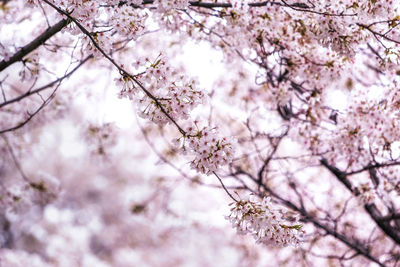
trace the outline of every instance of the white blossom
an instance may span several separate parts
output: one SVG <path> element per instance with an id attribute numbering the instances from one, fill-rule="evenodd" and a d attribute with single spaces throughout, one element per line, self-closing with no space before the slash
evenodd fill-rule
<path id="1" fill-rule="evenodd" d="M 252 196 L 246 200 L 241 200 L 235 203 L 231 203 L 235 206 L 231 210 L 231 214 L 226 217 L 232 224 L 232 227 L 236 229 L 239 234 L 251 234 L 258 243 L 280 247 L 291 245 L 296 247 L 301 243 L 301 235 L 303 234 L 302 225 L 298 223 L 298 218 L 290 222 L 288 220 L 288 213 L 283 210 L 276 207 L 271 201 L 271 197 L 266 197 L 260 202 L 254 197 Z"/>

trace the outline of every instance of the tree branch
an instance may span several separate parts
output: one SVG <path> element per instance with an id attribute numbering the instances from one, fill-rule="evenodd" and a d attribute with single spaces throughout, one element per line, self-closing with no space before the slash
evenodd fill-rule
<path id="1" fill-rule="evenodd" d="M 303 216 L 303 220 L 311 223 L 316 227 L 325 231 L 327 234 L 332 236 L 339 240 L 350 248 L 357 252 L 359 254 L 376 263 L 380 266 L 386 266 L 383 264 L 369 252 L 368 248 L 361 246 L 362 243 L 357 240 L 353 238 L 352 240 L 348 237 L 338 232 L 333 228 L 320 222 L 319 220 L 312 215 L 303 207 L 299 207 L 295 204 L 289 200 L 285 199 L 279 195 L 270 188 L 263 183 L 259 185 L 271 196 L 276 199 L 288 208 L 294 211 L 298 212 Z M 258 179 L 257 179 L 250 174 L 240 169 L 239 172 L 251 178 L 254 182 L 258 183 Z"/>
<path id="2" fill-rule="evenodd" d="M 128 77 L 137 84 L 148 97 L 154 101 L 156 105 L 160 108 L 161 112 L 174 124 L 182 135 L 186 136 L 186 133 L 176 120 L 174 120 L 171 116 L 165 109 L 157 98 L 146 89 L 142 83 L 131 74 L 126 71 L 126 70 L 116 63 L 114 59 L 109 56 L 99 45 L 88 30 L 80 24 L 78 20 L 73 17 L 67 12 L 63 10 L 47 0 L 42 0 L 46 3 L 53 8 L 59 13 L 63 15 L 68 17 L 70 20 L 74 22 L 81 31 L 84 34 L 88 37 L 93 44 L 106 59 L 119 70 L 120 74 Z"/>
<path id="3" fill-rule="evenodd" d="M 94 56 L 90 55 L 84 59 L 73 69 L 69 72 L 63 76 L 41 87 L 34 90 L 30 90 L 23 94 L 19 96 L 9 100 L 2 103 L 0 103 L 0 108 L 12 103 L 17 102 L 28 96 L 38 93 L 53 86 L 54 85 L 62 81 L 70 76 L 92 57 Z"/>
<path id="4" fill-rule="evenodd" d="M 8 60 L 6 61 L 4 60 L 0 62 L 0 72 L 2 71 L 14 63 L 20 61 L 28 54 L 36 49 L 54 35 L 62 29 L 67 25 L 68 25 L 70 21 L 66 19 L 63 19 L 48 29 L 30 43 L 23 47 Z"/>
<path id="5" fill-rule="evenodd" d="M 395 230 L 390 224 L 387 220 L 383 220 L 381 219 L 387 216 L 383 216 L 377 207 L 374 203 L 370 204 L 365 204 L 364 207 L 370 216 L 376 223 L 384 233 L 390 237 L 395 243 L 400 244 L 400 232 Z M 361 193 L 353 189 L 351 183 L 347 178 L 347 174 L 334 166 L 330 165 L 324 158 L 319 162 L 330 171 L 341 183 L 345 185 L 348 190 L 355 196 L 359 196 Z"/>
<path id="6" fill-rule="evenodd" d="M 355 16 L 358 14 L 348 14 L 344 13 L 336 14 L 325 12 L 321 12 L 310 9 L 311 7 L 304 3 L 299 2 L 299 3 L 288 4 L 285 0 L 281 0 L 281 2 L 275 1 L 251 2 L 246 4 L 250 7 L 261 7 L 269 5 L 275 5 L 289 8 L 296 11 L 303 12 L 307 12 L 316 14 L 324 16 L 336 16 L 340 17 L 347 16 Z M 189 1 L 189 5 L 192 7 L 197 7 L 213 9 L 214 8 L 229 8 L 233 7 L 231 3 L 227 2 L 224 3 L 220 2 L 213 2 L 193 1 Z M 155 0 L 145 0 L 141 3 L 144 5 L 149 4 L 153 4 Z M 121 6 L 127 4 L 127 1 L 120 1 L 118 5 Z M 139 7 L 138 5 L 133 7 Z"/>

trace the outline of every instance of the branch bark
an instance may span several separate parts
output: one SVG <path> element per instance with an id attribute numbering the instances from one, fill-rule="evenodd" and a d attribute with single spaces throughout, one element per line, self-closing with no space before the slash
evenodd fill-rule
<path id="1" fill-rule="evenodd" d="M 384 233 L 389 237 L 396 243 L 400 245 L 400 232 L 395 229 L 391 226 L 390 222 L 386 220 L 382 220 L 384 217 L 374 203 L 370 204 L 365 204 L 364 207 L 370 216 Z M 322 166 L 326 167 L 330 171 L 354 196 L 358 196 L 360 193 L 353 189 L 351 184 L 347 177 L 347 173 L 346 173 L 331 165 L 323 158 L 320 162 Z"/>
<path id="2" fill-rule="evenodd" d="M 304 221 L 312 223 L 315 227 L 320 229 L 326 232 L 326 234 L 330 235 L 339 240 L 347 246 L 359 254 L 381 266 L 385 266 L 381 261 L 372 255 L 367 247 L 363 246 L 361 242 L 354 238 L 350 238 L 347 236 L 340 233 L 335 229 L 323 223 L 317 218 L 312 215 L 303 207 L 297 205 L 291 201 L 284 198 L 263 183 L 259 184 L 270 196 L 278 200 L 282 204 L 288 208 L 294 211 L 299 212 L 302 216 Z M 240 169 L 239 168 L 238 172 L 247 176 L 251 179 L 258 184 L 258 179 L 250 174 Z"/>
<path id="3" fill-rule="evenodd" d="M 336 16 L 340 17 L 347 16 L 355 16 L 358 14 L 346 14 L 344 13 L 336 14 L 325 12 L 321 12 L 313 10 L 311 5 L 310 7 L 305 3 L 298 2 L 300 3 L 289 4 L 285 1 L 281 0 L 282 1 L 271 1 L 255 2 L 251 2 L 247 4 L 250 7 L 261 7 L 269 5 L 275 5 L 289 8 L 296 11 L 303 12 L 307 12 L 316 14 L 324 16 Z M 232 4 L 228 2 L 222 3 L 224 2 L 213 2 L 193 1 L 189 1 L 189 5 L 192 7 L 210 8 L 208 9 L 217 8 L 231 8 Z M 141 3 L 144 5 L 149 4 L 153 4 L 155 0 L 145 0 Z M 127 4 L 127 1 L 120 1 L 118 5 L 121 6 Z M 132 5 L 135 7 L 139 7 L 140 6 Z"/>
<path id="4" fill-rule="evenodd" d="M 27 55 L 31 52 L 38 48 L 40 46 L 50 38 L 62 29 L 67 25 L 68 25 L 70 21 L 66 19 L 62 19 L 57 23 L 49 28 L 39 36 L 28 44 L 23 47 L 8 60 L 7 61 L 3 60 L 0 63 L 0 72 L 2 71 L 14 63 L 20 61 Z"/>
<path id="5" fill-rule="evenodd" d="M 186 133 L 183 129 L 173 117 L 168 113 L 160 102 L 158 98 L 157 98 L 147 90 L 141 82 L 133 75 L 129 73 L 123 68 L 118 64 L 116 63 L 114 59 L 103 50 L 96 41 L 88 30 L 84 27 L 82 25 L 78 20 L 73 17 L 68 13 L 54 4 L 47 0 L 42 0 L 46 3 L 53 8 L 62 15 L 67 16 L 69 20 L 75 23 L 77 27 L 81 30 L 81 32 L 87 36 L 93 44 L 106 59 L 119 70 L 120 74 L 128 77 L 137 84 L 148 97 L 153 100 L 160 109 L 165 116 L 174 124 L 182 135 L 186 137 Z"/>

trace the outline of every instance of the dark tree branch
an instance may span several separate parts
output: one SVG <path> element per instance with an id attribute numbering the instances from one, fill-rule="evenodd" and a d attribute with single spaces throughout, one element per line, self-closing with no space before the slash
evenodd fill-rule
<path id="1" fill-rule="evenodd" d="M 69 24 L 69 20 L 65 19 L 63 19 L 48 29 L 35 39 L 25 46 L 23 47 L 8 60 L 6 61 L 4 60 L 0 62 L 0 72 L 2 71 L 14 63 L 20 61 L 27 55 L 31 52 L 38 48 L 40 46 L 50 38 L 62 29 L 67 25 Z"/>
<path id="2" fill-rule="evenodd" d="M 160 102 L 158 98 L 157 98 L 148 90 L 144 86 L 135 76 L 129 73 L 123 68 L 118 64 L 116 63 L 114 59 L 103 50 L 96 41 L 90 32 L 84 27 L 82 25 L 78 20 L 71 16 L 71 14 L 58 7 L 54 4 L 47 0 L 42 0 L 56 10 L 60 14 L 68 17 L 70 21 L 73 21 L 81 31 L 84 34 L 88 37 L 98 51 L 113 65 L 117 68 L 121 75 L 128 77 L 134 82 L 135 82 L 148 97 L 154 101 L 157 106 L 161 111 L 177 128 L 182 135 L 186 136 L 186 133 L 176 120 L 172 118 L 170 114 L 168 113 Z"/>
<path id="3" fill-rule="evenodd" d="M 381 221 L 388 221 L 393 220 L 400 219 L 400 213 L 396 213 L 398 214 L 391 214 L 386 216 L 382 216 L 382 217 L 378 219 Z"/>
<path id="4" fill-rule="evenodd" d="M 376 263 L 380 266 L 386 266 L 382 263 L 370 253 L 369 249 L 363 246 L 361 242 L 357 240 L 353 237 L 351 238 L 338 232 L 333 228 L 320 222 L 317 218 L 310 214 L 304 207 L 300 207 L 295 204 L 289 200 L 285 199 L 275 192 L 270 188 L 264 184 L 259 184 L 270 196 L 278 200 L 282 204 L 288 208 L 301 214 L 303 218 L 303 221 L 312 223 L 316 227 L 325 231 L 327 234 L 332 236 L 339 240 L 357 253 L 372 261 Z M 237 174 L 244 174 L 258 184 L 258 179 L 250 174 L 246 172 L 239 168 Z"/>
<path id="5" fill-rule="evenodd" d="M 382 168 L 387 167 L 400 165 L 400 162 L 396 161 L 395 162 L 383 163 L 379 163 L 367 165 L 367 166 L 355 171 L 349 172 L 345 174 L 349 176 L 352 175 L 357 174 L 369 170 L 367 171 L 374 169 Z"/>
<path id="6" fill-rule="evenodd" d="M 370 25 L 366 25 L 359 23 L 357 23 L 357 27 L 358 26 L 369 31 L 370 32 L 379 40 L 377 37 L 378 36 L 388 41 L 398 44 L 400 44 L 400 40 L 396 40 L 389 37 L 385 34 L 380 33 L 372 29 L 371 28 L 372 24 Z"/>
<path id="7" fill-rule="evenodd" d="M 232 4 L 230 3 L 220 3 L 216 2 L 216 3 L 211 2 L 195 1 L 190 1 L 189 3 L 191 6 L 207 8 L 228 8 L 232 7 Z M 269 4 L 271 5 L 276 4 L 281 4 L 277 2 L 267 1 L 262 1 L 264 2 L 259 2 L 249 3 L 247 4 L 251 7 L 260 7 L 265 6 Z"/>
<path id="8" fill-rule="evenodd" d="M 272 147 L 272 150 L 268 156 L 264 161 L 264 162 L 257 175 L 259 184 L 263 184 L 263 179 L 264 171 L 265 171 L 276 152 L 282 139 L 286 136 L 289 130 L 288 128 L 281 136 L 275 138 L 278 140 L 274 143 L 274 137 L 269 137 L 270 143 Z"/>
<path id="9" fill-rule="evenodd" d="M 189 6 L 208 8 L 228 8 L 233 7 L 231 3 L 212 2 L 194 1 L 189 1 Z M 270 1 L 262 1 L 264 2 L 260 2 L 248 3 L 249 6 L 254 7 L 260 7 L 265 6 L 269 4 L 277 4 L 282 5 L 281 3 Z M 143 0 L 142 4 L 144 5 L 149 4 L 153 4 L 155 0 Z M 120 6 L 127 4 L 127 1 L 121 1 L 120 0 L 119 5 Z"/>
<path id="10" fill-rule="evenodd" d="M 382 220 L 384 217 L 374 203 L 369 204 L 365 204 L 364 207 L 370 216 L 376 223 L 384 233 L 388 236 L 396 243 L 400 245 L 400 232 L 395 229 L 391 225 L 387 220 Z M 347 174 L 334 166 L 331 165 L 324 159 L 321 160 L 321 165 L 327 168 L 354 196 L 359 196 L 361 193 L 353 189 L 351 183 L 347 178 Z"/>
<path id="11" fill-rule="evenodd" d="M 289 4 L 285 1 L 272 1 L 252 2 L 248 3 L 248 7 L 261 7 L 269 5 L 275 5 L 289 8 L 296 11 L 313 13 L 324 16 L 341 16 L 339 17 L 348 16 L 355 16 L 358 14 L 348 14 L 342 13 L 336 14 L 325 12 L 321 12 L 310 9 L 313 8 L 304 3 L 299 2 L 297 3 Z M 232 3 L 213 2 L 193 1 L 189 1 L 189 5 L 193 7 L 210 8 L 210 9 L 217 8 L 232 8 Z M 153 4 L 155 0 L 145 0 L 141 3 L 144 5 L 149 4 Z M 119 6 L 123 5 L 127 3 L 126 1 L 120 1 Z"/>

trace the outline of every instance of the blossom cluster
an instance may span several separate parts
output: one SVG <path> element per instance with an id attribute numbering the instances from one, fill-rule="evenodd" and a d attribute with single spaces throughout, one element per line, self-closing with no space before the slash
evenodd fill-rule
<path id="1" fill-rule="evenodd" d="M 258 243 L 280 247 L 291 245 L 296 246 L 300 245 L 302 233 L 303 235 L 302 225 L 298 223 L 298 219 L 294 217 L 294 221 L 289 221 L 288 214 L 283 210 L 276 208 L 272 202 L 270 197 L 265 197 L 260 203 L 254 196 L 250 196 L 248 200 L 241 200 L 235 203 L 231 203 L 235 206 L 231 210 L 230 216 L 225 217 L 232 223 L 232 227 L 236 229 L 239 234 L 251 234 Z"/>
<path id="2" fill-rule="evenodd" d="M 363 88 L 358 89 L 354 88 L 350 94 L 354 99 L 351 105 L 340 111 L 332 122 L 332 111 L 318 112 L 323 109 L 315 105 L 307 110 L 306 118 L 311 122 L 300 124 L 295 121 L 291 122 L 293 129 L 289 134 L 294 140 L 302 140 L 304 145 L 314 154 L 323 154 L 330 164 L 345 163 L 344 167 L 350 167 L 353 169 L 359 169 L 368 164 L 373 160 L 377 160 L 383 162 L 388 159 L 392 160 L 396 158 L 396 145 L 400 139 L 398 128 L 399 127 L 398 110 L 399 96 L 397 88 L 385 89 L 385 94 L 374 99 L 369 99 Z M 321 127 L 319 123 L 324 120 L 331 120 L 333 125 L 322 124 L 327 128 Z"/>
<path id="3" fill-rule="evenodd" d="M 72 12 L 72 16 L 78 20 L 87 30 L 92 31 L 95 24 L 94 23 L 96 19 L 99 15 L 99 10 L 97 1 L 75 1 L 53 0 L 53 3 L 60 7 L 68 13 Z M 77 27 L 71 26 L 69 32 L 75 34 L 81 34 L 81 30 Z"/>
<path id="4" fill-rule="evenodd" d="M 167 11 L 173 9 L 184 9 L 188 7 L 189 1 L 187 0 L 159 0 L 158 2 L 157 0 L 157 5 L 160 11 Z"/>
<path id="5" fill-rule="evenodd" d="M 139 109 L 141 110 L 139 114 L 141 117 L 149 119 L 158 124 L 163 124 L 171 122 L 164 112 L 167 112 L 169 116 L 175 119 L 189 119 L 189 112 L 195 108 L 199 104 L 203 101 L 204 93 L 195 89 L 196 81 L 182 79 L 182 80 L 170 83 L 165 91 L 160 91 L 157 97 L 158 103 L 153 99 L 146 95 L 139 100 Z M 161 109 L 162 106 L 164 110 Z"/>
<path id="6" fill-rule="evenodd" d="M 99 47 L 101 47 L 104 52 L 107 53 L 111 52 L 113 47 L 112 40 L 110 35 L 109 32 L 95 32 L 91 34 L 92 37 L 96 42 Z M 88 36 L 84 36 L 81 40 L 82 44 L 83 47 L 86 52 L 97 58 L 99 58 L 104 55 L 102 55 L 102 54 L 96 47 L 93 43 Z"/>
<path id="7" fill-rule="evenodd" d="M 68 54 L 74 61 L 87 55 L 105 55 L 97 50 L 99 46 L 118 65 L 122 58 L 132 58 L 136 55 L 149 53 L 158 44 L 172 47 L 188 38 L 197 41 L 207 40 L 214 47 L 222 50 L 230 67 L 222 77 L 228 81 L 233 69 L 240 69 L 241 73 L 250 73 L 234 61 L 238 58 L 253 62 L 258 68 L 256 86 L 249 84 L 241 74 L 235 79 L 242 80 L 235 86 L 220 85 L 213 96 L 235 97 L 240 107 L 246 101 L 245 111 L 277 111 L 279 118 L 269 123 L 262 117 L 254 118 L 247 114 L 249 135 L 239 139 L 244 152 L 238 163 L 246 173 L 254 173 L 262 166 L 261 171 L 272 172 L 280 162 L 281 153 L 288 152 L 294 162 L 297 149 L 285 149 L 285 142 L 271 154 L 267 162 L 263 160 L 264 148 L 258 145 L 260 138 L 268 137 L 271 144 L 276 140 L 261 128 L 273 128 L 272 123 L 289 129 L 288 136 L 310 155 L 300 161 L 308 166 L 314 162 L 319 163 L 322 156 L 330 164 L 351 173 L 365 172 L 381 165 L 373 183 L 359 183 L 357 178 L 349 179 L 354 193 L 365 203 L 387 202 L 381 188 L 397 196 L 400 190 L 399 169 L 392 164 L 400 162 L 400 139 L 399 124 L 400 96 L 398 88 L 399 74 L 399 0 L 383 1 L 368 0 L 274 1 L 242 1 L 238 0 L 214 1 L 164 0 L 149 1 L 132 0 L 50 0 L 86 28 L 84 32 L 72 22 L 65 29 L 73 35 L 54 36 L 33 53 L 23 56 L 19 76 L 23 82 L 38 81 L 32 88 L 42 85 L 44 74 L 59 71 L 43 64 L 57 61 L 54 54 Z M 192 124 L 190 114 L 195 107 L 203 102 L 206 93 L 198 89 L 197 82 L 183 75 L 184 70 L 173 69 L 166 63 L 170 60 L 161 56 L 154 61 L 140 59 L 134 63 L 137 75 L 128 75 L 129 68 L 120 65 L 121 76 L 117 81 L 121 97 L 127 97 L 137 105 L 140 116 L 159 125 L 175 123 L 183 137 L 175 139 L 181 153 L 191 157 L 191 168 L 208 175 L 232 161 L 235 148 L 235 141 L 223 137 L 210 125 L 203 127 L 179 128 L 180 123 Z M 249 233 L 260 243 L 280 246 L 297 245 L 301 239 L 302 230 L 296 219 L 292 221 L 288 213 L 274 206 L 269 197 L 260 202 L 255 199 L 241 200 L 235 204 L 228 218 L 240 233 Z M 0 25 L 15 24 L 24 29 L 18 22 L 34 21 L 36 17 L 26 12 L 34 10 L 25 4 L 35 4 L 36 14 L 41 11 L 45 18 L 30 34 L 5 34 L 11 30 L 1 31 L 0 58 L 6 60 L 28 41 L 27 37 L 38 36 L 54 23 L 54 11 L 41 0 L 15 1 L 0 1 Z M 0 207 L 22 209 L 25 200 L 47 204 L 57 195 L 58 185 L 42 178 L 34 182 L 25 182 L 16 187 L 2 181 L 0 187 Z M 116 143 L 112 125 L 85 127 L 86 136 L 91 154 L 110 155 L 107 149 Z M 12 76 L 3 71 L 0 83 L 3 101 L 24 91 L 22 85 L 12 80 Z M 21 101 L 13 107 L 0 110 L 7 115 L 7 120 L 1 115 L 0 126 L 13 123 L 17 115 L 29 120 L 32 113 Z M 143 43 L 153 32 L 153 25 L 157 33 L 168 32 L 179 33 L 179 42 L 166 42 L 158 36 Z M 67 107 L 72 102 L 55 100 L 45 110 Z M 338 91 L 346 100 L 340 108 L 336 108 Z M 31 128 L 34 123 L 51 121 L 38 116 L 28 124 Z M 241 134 L 241 129 L 231 124 L 232 132 Z M 232 8 L 211 7 L 230 3 Z M 11 40 L 19 35 L 25 35 L 22 41 Z M 384 240 L 375 233 L 371 240 Z M 39 94 L 34 96 L 40 103 L 44 98 Z M 246 146 L 248 137 L 255 146 Z M 278 165 L 287 173 L 287 165 Z M 314 180 L 300 185 L 314 185 Z M 384 255 L 372 250 L 370 255 Z M 365 248 L 374 248 L 372 244 L 365 244 Z M 223 117 L 216 125 L 227 121 Z M 373 95 L 373 101 L 368 99 L 368 95 Z M 198 64 L 191 57 L 189 62 Z M 282 190 L 283 197 L 290 197 Z M 51 60 L 43 57 L 51 54 Z M 341 227 L 337 219 L 335 226 Z M 349 236 L 353 242 L 353 231 Z M 255 123 L 248 123 L 252 117 Z M 343 237 L 348 230 L 343 229 Z M 358 242 L 354 232 L 354 242 Z"/>
<path id="8" fill-rule="evenodd" d="M 190 124 L 190 112 L 198 105 L 204 103 L 206 96 L 202 91 L 197 89 L 197 81 L 186 77 L 173 70 L 166 62 L 164 57 L 161 54 L 154 62 L 146 58 L 135 61 L 133 65 L 139 73 L 133 77 L 123 75 L 115 80 L 117 85 L 122 88 L 119 94 L 120 97 L 126 97 L 136 102 L 139 110 L 138 112 L 140 117 L 147 119 L 159 125 L 162 125 L 183 120 Z M 177 139 L 175 143 L 179 146 L 179 149 L 182 154 L 189 154 L 195 157 L 191 162 L 191 168 L 197 171 L 208 175 L 216 171 L 219 167 L 227 164 L 231 162 L 234 154 L 233 149 L 234 141 L 228 138 L 219 136 L 216 128 L 205 127 L 199 130 L 195 121 L 195 126 L 190 126 L 182 137 Z M 143 91 L 140 85 L 144 86 L 151 96 Z"/>
<path id="9" fill-rule="evenodd" d="M 117 85 L 122 88 L 119 94 L 120 97 L 126 97 L 137 102 L 140 116 L 160 125 L 171 123 L 171 118 L 175 120 L 185 119 L 189 119 L 189 114 L 195 107 L 203 102 L 205 98 L 205 94 L 201 91 L 197 89 L 197 81 L 182 75 L 175 71 L 167 64 L 164 58 L 161 55 L 154 63 L 147 59 L 139 59 L 133 63 L 134 67 L 143 71 L 134 77 L 136 81 L 127 75 L 123 75 L 116 80 Z M 137 82 L 139 82 L 151 95 L 144 92 Z M 165 115 L 169 114 L 170 118 Z"/>
<path id="10" fill-rule="evenodd" d="M 179 138 L 175 140 L 180 147 L 180 152 L 184 154 L 189 154 L 194 156 L 194 158 L 191 162 L 191 168 L 199 172 L 209 175 L 216 171 L 221 167 L 229 163 L 233 160 L 234 152 L 234 139 L 219 136 L 215 128 L 204 127 L 200 131 L 191 126 L 187 130 L 187 136 Z"/>
<path id="11" fill-rule="evenodd" d="M 125 6 L 115 9 L 114 14 L 112 20 L 114 23 L 113 28 L 122 36 L 131 38 L 135 39 L 138 36 L 142 34 L 145 28 L 145 22 L 147 18 L 147 14 L 131 6 L 125 5 Z"/>

